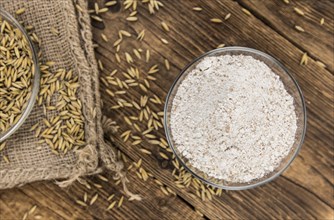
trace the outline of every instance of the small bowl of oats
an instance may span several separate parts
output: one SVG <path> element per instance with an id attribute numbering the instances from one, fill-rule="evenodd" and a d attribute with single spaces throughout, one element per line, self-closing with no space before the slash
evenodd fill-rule
<path id="1" fill-rule="evenodd" d="M 38 57 L 32 42 L 30 39 L 28 34 L 18 21 L 14 17 L 4 10 L 0 9 L 0 143 L 12 135 L 24 122 L 30 113 L 34 105 L 39 88 L 40 74 L 38 64 Z"/>

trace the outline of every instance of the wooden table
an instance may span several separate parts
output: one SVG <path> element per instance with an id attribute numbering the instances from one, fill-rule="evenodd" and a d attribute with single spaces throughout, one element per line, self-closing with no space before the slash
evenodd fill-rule
<path id="1" fill-rule="evenodd" d="M 125 60 L 124 52 L 128 52 L 134 59 L 133 66 L 140 68 L 141 76 L 145 76 L 151 66 L 158 64 L 159 72 L 153 74 L 158 80 L 151 81 L 147 93 L 138 87 L 125 88 L 127 93 L 112 97 L 105 92 L 108 87 L 113 92 L 121 90 L 113 85 L 101 84 L 104 115 L 116 121 L 120 128 L 117 133 L 106 132 L 106 139 L 113 142 L 115 146 L 127 158 L 126 167 L 142 158 L 142 168 L 151 174 L 147 181 L 140 180 L 135 171 L 129 171 L 127 175 L 129 180 L 128 187 L 132 192 L 140 194 L 143 199 L 139 202 L 125 199 L 122 206 L 106 212 L 106 208 L 110 203 L 107 199 L 110 194 L 115 194 L 114 201 L 118 201 L 122 195 L 122 185 L 116 185 L 111 173 L 106 172 L 102 175 L 108 178 L 108 183 L 95 176 L 87 178 L 91 190 L 77 182 L 67 189 L 61 189 L 52 182 L 41 182 L 29 184 L 24 187 L 0 191 L 0 211 L 1 219 L 21 219 L 30 208 L 37 204 L 36 211 L 27 218 L 47 219 L 208 219 L 334 219 L 333 184 L 333 127 L 334 45 L 333 35 L 334 31 L 334 2 L 329 0 L 318 1 L 312 0 L 301 1 L 291 0 L 289 4 L 282 1 L 243 0 L 233 1 L 221 0 L 191 1 L 165 0 L 162 7 L 154 15 L 150 15 L 145 4 L 138 3 L 138 21 L 132 22 L 126 20 L 130 13 L 120 2 L 110 8 L 110 11 L 101 15 L 104 21 L 105 29 L 101 29 L 103 25 L 94 22 L 94 39 L 99 46 L 96 50 L 96 57 L 103 63 L 104 69 L 101 73 L 101 78 L 105 78 L 114 69 L 118 69 L 117 77 L 124 80 L 123 74 L 130 65 Z M 129 128 L 135 134 L 135 128 L 125 123 L 124 116 L 138 116 L 139 111 L 132 107 L 113 109 L 120 97 L 128 102 L 132 100 L 139 102 L 141 95 L 157 96 L 164 100 L 173 81 L 183 67 L 193 59 L 205 52 L 215 48 L 220 44 L 250 47 L 263 51 L 275 57 L 284 64 L 299 83 L 306 99 L 308 119 L 306 138 L 300 153 L 289 168 L 278 178 L 263 186 L 243 191 L 223 191 L 222 196 L 213 196 L 212 200 L 201 201 L 192 188 L 177 188 L 172 172 L 174 168 L 170 160 L 164 160 L 158 152 L 163 152 L 171 158 L 171 154 L 156 145 L 148 143 L 146 138 L 141 144 L 132 146 L 133 138 L 124 142 L 120 135 Z M 123 37 L 120 50 L 121 63 L 116 62 L 114 42 L 118 39 L 118 30 L 125 30 L 131 33 L 131 37 Z M 82 199 L 86 191 L 88 196 L 88 203 L 97 192 L 99 196 L 94 204 L 83 207 L 75 202 Z M 230 12 L 232 17 L 220 24 L 210 22 L 210 18 L 223 18 Z M 150 102 L 149 106 L 152 111 L 159 112 L 163 111 L 163 105 Z M 134 47 L 143 49 L 141 61 L 135 57 L 133 51 Z M 176 193 L 167 195 L 161 189 L 156 180 Z M 308 57 L 308 65 L 299 65 L 304 52 Z M 162 128 L 151 133 L 163 139 L 164 132 Z M 141 41 L 136 40 L 137 35 L 145 29 L 145 38 Z M 145 130 L 147 119 L 137 123 L 141 130 Z M 166 32 L 161 26 L 162 20 L 168 24 L 170 31 Z M 150 60 L 146 64 L 145 59 L 146 50 L 150 50 Z M 143 153 L 139 148 L 145 148 L 151 151 L 151 155 Z M 164 59 L 169 59 L 170 71 L 164 65 Z M 105 42 L 101 37 L 101 32 L 106 35 L 109 42 Z M 302 27 L 306 32 L 295 30 L 296 25 Z M 191 9 L 196 6 L 203 8 L 200 12 Z M 293 10 L 295 7 L 303 11 L 304 15 Z M 320 24 L 320 19 L 324 17 L 324 25 Z M 161 38 L 166 39 L 169 43 L 162 43 Z M 101 8 L 104 2 L 98 1 Z"/>

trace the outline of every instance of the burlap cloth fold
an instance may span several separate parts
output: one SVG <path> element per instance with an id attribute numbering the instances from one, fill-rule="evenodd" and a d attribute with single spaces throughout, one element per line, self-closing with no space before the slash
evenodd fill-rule
<path id="1" fill-rule="evenodd" d="M 86 145 L 76 151 L 69 151 L 65 156 L 58 156 L 52 153 L 49 147 L 45 144 L 41 145 L 37 143 L 39 139 L 34 137 L 34 132 L 28 130 L 32 126 L 43 119 L 43 108 L 35 105 L 29 117 L 16 133 L 7 140 L 6 148 L 0 152 L 0 158 L 5 155 L 9 158 L 10 163 L 0 160 L 0 189 L 12 187 L 34 181 L 52 179 L 65 179 L 60 185 L 65 186 L 83 175 L 98 172 L 98 158 L 101 157 L 109 169 L 120 172 L 121 165 L 115 162 L 115 154 L 105 144 L 103 140 L 103 133 L 100 122 L 101 118 L 100 98 L 98 90 L 98 72 L 92 42 L 92 36 L 87 8 L 87 3 L 83 0 L 0 0 L 0 7 L 13 15 L 20 8 L 25 8 L 23 15 L 17 16 L 19 21 L 23 21 L 25 25 L 32 25 L 41 42 L 42 62 L 52 61 L 56 63 L 50 71 L 62 68 L 67 70 L 72 69 L 74 74 L 78 76 L 80 85 L 79 97 L 82 103 L 85 122 L 85 139 Z M 52 34 L 49 28 L 54 28 L 59 31 L 59 35 Z M 57 112 L 51 112 L 49 116 L 57 114 Z"/>

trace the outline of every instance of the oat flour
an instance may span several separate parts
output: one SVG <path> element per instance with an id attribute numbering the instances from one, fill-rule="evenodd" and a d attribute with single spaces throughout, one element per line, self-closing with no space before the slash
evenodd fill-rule
<path id="1" fill-rule="evenodd" d="M 226 55 L 204 58 L 189 74 L 180 85 L 172 104 L 171 121 L 171 132 L 176 147 L 189 161 L 195 167 L 212 177 L 231 182 L 248 182 L 262 177 L 279 166 L 280 162 L 288 153 L 293 144 L 297 126 L 293 102 L 293 97 L 288 94 L 278 76 L 264 63 L 249 56 L 237 55 L 231 56 Z"/>

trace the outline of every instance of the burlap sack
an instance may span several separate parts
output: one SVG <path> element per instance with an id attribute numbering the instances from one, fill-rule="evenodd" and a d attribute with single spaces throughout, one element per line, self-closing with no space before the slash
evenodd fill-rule
<path id="1" fill-rule="evenodd" d="M 31 114 L 25 122 L 16 133 L 7 140 L 6 148 L 0 154 L 0 159 L 4 154 L 9 158 L 10 162 L 8 165 L 4 160 L 0 160 L 0 189 L 12 187 L 34 181 L 50 179 L 68 179 L 60 184 L 65 186 L 82 175 L 97 172 L 99 153 L 108 168 L 120 172 L 121 166 L 115 162 L 115 154 L 105 146 L 102 138 L 103 134 L 100 121 L 101 117 L 100 103 L 100 99 L 98 91 L 98 72 L 92 44 L 92 36 L 86 2 L 82 0 L 0 0 L 0 7 L 10 13 L 15 15 L 15 11 L 20 8 L 25 8 L 25 13 L 19 16 L 19 21 L 24 21 L 25 25 L 32 25 L 41 42 L 41 50 L 43 54 L 43 61 L 52 61 L 56 62 L 54 70 L 59 68 L 72 69 L 74 74 L 79 76 L 80 89 L 79 97 L 83 105 L 83 113 L 85 121 L 85 139 L 86 145 L 75 152 L 71 151 L 63 156 L 58 156 L 52 153 L 49 147 L 45 143 L 37 149 L 37 143 L 39 139 L 34 137 L 34 132 L 29 131 L 30 127 L 43 119 L 43 108 L 35 105 Z M 59 31 L 59 36 L 55 36 L 50 30 L 51 26 Z M 50 115 L 58 113 L 55 112 Z"/>

